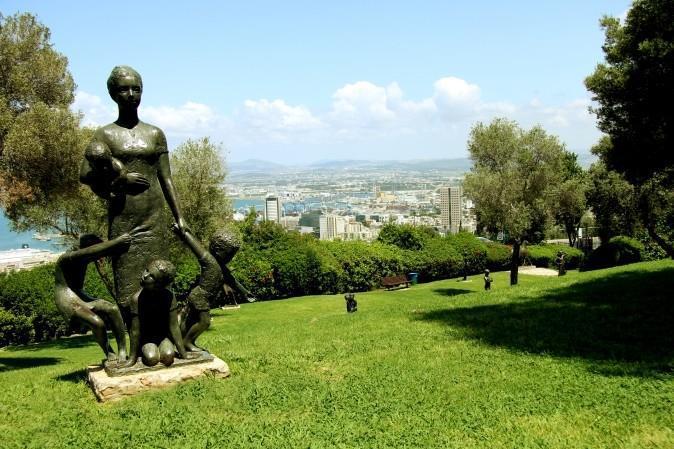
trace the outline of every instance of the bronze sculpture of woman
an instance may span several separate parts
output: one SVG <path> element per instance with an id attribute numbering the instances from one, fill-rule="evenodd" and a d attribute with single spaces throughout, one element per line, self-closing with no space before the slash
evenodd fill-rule
<path id="1" fill-rule="evenodd" d="M 108 200 L 108 238 L 111 240 L 140 226 L 148 230 L 146 236 L 131 243 L 127 251 L 113 256 L 113 265 L 116 299 L 128 328 L 130 319 L 130 309 L 133 296 L 138 291 L 140 275 L 152 260 L 168 259 L 168 243 L 165 238 L 169 228 L 163 213 L 165 200 L 179 229 L 188 229 L 181 213 L 171 175 L 166 139 L 162 129 L 139 120 L 138 112 L 143 86 L 140 74 L 129 66 L 118 66 L 113 69 L 107 82 L 108 91 L 112 99 L 117 103 L 119 115 L 116 121 L 97 129 L 91 144 L 106 146 L 117 164 L 121 163 L 124 167 L 112 186 L 109 176 L 102 176 L 95 165 L 87 159 L 83 159 L 80 176 L 81 181 L 91 187 L 94 192 Z M 116 189 L 116 194 L 111 194 L 112 189 Z"/>

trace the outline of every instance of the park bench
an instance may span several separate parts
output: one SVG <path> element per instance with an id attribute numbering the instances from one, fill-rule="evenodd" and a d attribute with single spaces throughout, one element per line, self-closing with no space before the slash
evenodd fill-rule
<path id="1" fill-rule="evenodd" d="M 382 286 L 388 290 L 399 287 L 409 287 L 409 282 L 406 275 L 395 275 L 397 276 L 382 277 Z"/>

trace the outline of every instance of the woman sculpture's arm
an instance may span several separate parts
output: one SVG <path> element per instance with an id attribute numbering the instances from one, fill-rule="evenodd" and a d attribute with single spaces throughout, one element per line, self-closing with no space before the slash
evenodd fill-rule
<path id="1" fill-rule="evenodd" d="M 160 152 L 159 161 L 158 178 L 164 194 L 164 196 L 175 220 L 180 230 L 187 230 L 188 228 L 181 211 L 178 200 L 174 184 L 172 179 L 168 154 L 165 150 L 166 148 L 166 139 L 162 131 L 158 130 L 159 133 L 157 145 Z"/>

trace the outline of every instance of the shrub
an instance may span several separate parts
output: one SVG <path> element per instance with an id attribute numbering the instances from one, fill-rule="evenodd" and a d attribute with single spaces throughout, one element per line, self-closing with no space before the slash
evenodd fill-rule
<path id="1" fill-rule="evenodd" d="M 434 229 L 427 226 L 420 226 L 418 227 L 407 224 L 401 225 L 390 223 L 383 226 L 378 236 L 377 241 L 385 244 L 394 245 L 402 249 L 409 250 L 419 250 L 423 248 L 428 240 L 435 238 L 439 235 Z"/>
<path id="2" fill-rule="evenodd" d="M 390 276 L 403 273 L 403 267 L 401 257 L 401 250 L 394 246 L 376 242 L 369 244 L 361 241 L 345 242 L 336 241 L 332 242 L 323 242 L 328 250 L 334 257 L 341 267 L 343 274 L 340 284 L 342 291 L 356 292 L 369 290 L 380 285 L 382 277 Z"/>
<path id="3" fill-rule="evenodd" d="M 33 337 L 32 326 L 30 319 L 24 316 L 17 316 L 2 308 L 0 308 L 0 347 L 12 344 L 25 344 L 31 341 Z"/>
<path id="4" fill-rule="evenodd" d="M 200 266 L 196 258 L 190 255 L 183 255 L 183 257 L 176 262 L 176 275 L 172 287 L 175 294 L 178 298 L 182 298 L 186 297 L 194 283 L 196 282 L 200 274 Z"/>
<path id="5" fill-rule="evenodd" d="M 262 252 L 253 249 L 248 247 L 243 247 L 228 266 L 237 280 L 259 299 L 270 299 L 276 297 L 277 293 L 274 286 L 274 275 L 272 265 Z"/>
<path id="6" fill-rule="evenodd" d="M 642 260 L 642 252 L 645 250 L 643 244 L 637 240 L 624 236 L 618 236 L 610 239 L 607 243 L 602 245 L 591 253 L 583 267 L 583 270 L 590 270 L 622 265 L 638 262 Z"/>
<path id="7" fill-rule="evenodd" d="M 403 251 L 404 268 L 407 273 L 417 271 L 419 282 L 426 282 L 458 276 L 463 266 L 463 258 L 447 239 L 435 239 L 427 244 L 423 250 L 419 251 L 411 251 L 407 250 Z"/>
<path id="8" fill-rule="evenodd" d="M 466 256 L 467 268 L 468 274 L 474 274 L 483 272 L 486 267 L 486 256 L 487 254 L 486 245 L 471 234 L 466 232 L 459 232 L 459 233 L 447 236 L 445 239 L 456 251 L 461 258 L 459 269 L 459 274 L 463 274 L 463 257 Z"/>
<path id="9" fill-rule="evenodd" d="M 562 251 L 565 255 L 564 261 L 567 269 L 579 268 L 583 258 L 583 251 L 564 244 L 547 244 L 544 243 L 536 245 L 527 245 L 529 261 L 535 266 L 540 267 L 555 268 L 558 251 Z"/>
<path id="10" fill-rule="evenodd" d="M 1 344 L 23 344 L 28 342 L 48 340 L 82 330 L 81 326 L 67 322 L 56 307 L 54 299 L 54 264 L 48 264 L 31 269 L 0 275 L 0 310 L 5 311 L 0 319 L 6 328 L 2 332 L 6 341 Z M 111 298 L 92 263 L 88 268 L 87 275 L 85 279 L 85 290 L 94 297 Z M 31 330 L 27 334 L 23 329 L 27 322 Z M 14 323 L 15 329 L 10 332 L 8 323 Z"/>
<path id="11" fill-rule="evenodd" d="M 506 245 L 495 243 L 485 243 L 486 255 L 486 267 L 491 271 L 500 271 L 508 269 L 510 267 L 512 256 L 512 249 Z"/>

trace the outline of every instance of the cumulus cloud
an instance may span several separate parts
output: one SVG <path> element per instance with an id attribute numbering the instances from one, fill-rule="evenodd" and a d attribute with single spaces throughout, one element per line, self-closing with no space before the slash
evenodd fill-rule
<path id="1" fill-rule="evenodd" d="M 390 107 L 400 100 L 402 93 L 397 84 L 391 85 L 388 89 L 366 81 L 358 81 L 338 89 L 333 96 L 332 111 L 329 118 L 336 124 L 342 127 L 346 126 L 365 127 L 392 121 L 397 116 Z"/>
<path id="2" fill-rule="evenodd" d="M 317 118 L 304 106 L 290 106 L 282 100 L 278 99 L 271 101 L 264 99 L 258 100 L 246 100 L 242 108 L 239 112 L 240 121 L 246 125 L 256 130 L 290 131 L 307 130 L 314 129 L 321 126 L 321 121 Z"/>
<path id="3" fill-rule="evenodd" d="M 141 115 L 144 120 L 163 128 L 170 140 L 178 143 L 188 137 L 209 136 L 224 143 L 240 159 L 252 156 L 278 160 L 277 148 L 308 146 L 314 148 L 311 160 L 330 156 L 317 153 L 328 148 L 352 148 L 353 154 L 342 153 L 341 157 L 369 158 L 370 152 L 387 157 L 395 157 L 388 149 L 405 145 L 415 151 L 427 151 L 427 157 L 441 157 L 446 148 L 452 147 L 454 153 L 444 153 L 444 158 L 465 155 L 465 144 L 471 126 L 477 121 L 487 122 L 496 117 L 508 117 L 527 127 L 539 124 L 568 143 L 570 148 L 588 148 L 598 137 L 594 118 L 588 111 L 590 98 L 582 98 L 559 105 L 547 104 L 537 97 L 519 105 L 508 101 L 484 101 L 479 85 L 457 77 L 448 76 L 439 79 L 429 86 L 428 95 L 419 99 L 407 99 L 402 86 L 395 82 L 383 86 L 364 80 L 349 83 L 336 90 L 323 111 L 312 110 L 306 106 L 289 104 L 283 99 L 247 99 L 230 114 L 224 115 L 209 105 L 189 101 L 181 106 L 159 105 L 141 105 Z M 78 91 L 74 108 L 83 111 L 86 124 L 100 125 L 115 120 L 116 110 L 96 96 Z M 387 150 L 379 153 L 378 147 L 387 145 Z"/>
<path id="4" fill-rule="evenodd" d="M 112 105 L 106 104 L 100 97 L 88 93 L 84 91 L 77 91 L 75 94 L 75 99 L 71 107 L 73 111 L 83 113 L 83 118 L 82 123 L 86 126 L 97 127 L 115 120 L 116 116 L 116 108 Z"/>
<path id="5" fill-rule="evenodd" d="M 221 128 L 226 119 L 218 116 L 212 108 L 207 105 L 193 102 L 187 102 L 180 107 L 164 106 L 145 106 L 141 105 L 140 113 L 144 120 L 161 128 L 168 133 L 189 137 L 193 137 L 197 135 L 202 135 L 210 130 Z"/>
<path id="6" fill-rule="evenodd" d="M 437 80 L 434 84 L 434 94 L 432 98 L 435 105 L 442 116 L 451 120 L 458 120 L 472 116 L 480 107 L 480 89 L 477 85 L 469 83 L 462 79 L 454 77 L 447 77 Z"/>

